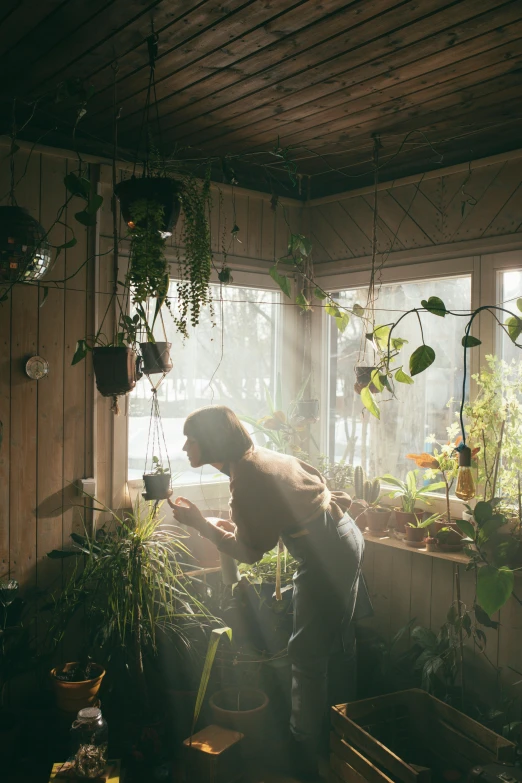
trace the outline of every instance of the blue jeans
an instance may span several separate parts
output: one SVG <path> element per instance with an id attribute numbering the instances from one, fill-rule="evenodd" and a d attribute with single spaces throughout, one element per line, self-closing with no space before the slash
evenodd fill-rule
<path id="1" fill-rule="evenodd" d="M 338 524 L 326 513 L 305 527 L 306 535 L 299 535 L 297 530 L 284 536 L 284 542 L 290 552 L 299 562 L 294 578 L 293 605 L 294 612 L 293 631 L 288 644 L 288 652 L 292 665 L 292 707 L 290 727 L 296 740 L 307 743 L 307 748 L 318 748 L 328 705 L 328 671 L 330 658 L 336 653 L 344 653 L 347 669 L 345 678 L 353 680 L 355 663 L 352 621 L 357 606 L 359 616 L 371 614 L 371 605 L 361 573 L 364 545 L 363 536 L 349 515 L 345 514 Z"/>

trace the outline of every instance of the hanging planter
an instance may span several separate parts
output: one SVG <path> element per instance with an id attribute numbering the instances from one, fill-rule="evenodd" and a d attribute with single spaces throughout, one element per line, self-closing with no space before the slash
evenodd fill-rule
<path id="1" fill-rule="evenodd" d="M 170 355 L 171 342 L 157 342 L 148 342 L 140 343 L 140 350 L 142 358 L 142 369 L 144 374 L 148 375 L 161 373 L 166 374 L 172 369 L 173 365 Z"/>
<path id="2" fill-rule="evenodd" d="M 99 346 L 92 349 L 93 357 L 93 363 L 97 388 L 102 396 L 109 397 L 124 395 L 133 390 L 138 379 L 137 368 L 137 355 L 131 348 L 123 346 L 113 347 Z"/>
<path id="3" fill-rule="evenodd" d="M 157 394 L 157 388 L 153 387 L 149 431 L 146 453 L 145 466 L 143 477 L 145 488 L 143 496 L 146 501 L 158 501 L 166 499 L 172 494 L 171 483 L 171 471 Z M 149 464 L 149 454 L 151 455 Z"/>
<path id="4" fill-rule="evenodd" d="M 51 247 L 45 238 L 46 234 L 44 229 L 29 213 L 26 209 L 16 206 L 0 206 L 0 281 L 13 283 L 19 281 L 40 280 L 50 268 L 52 260 Z"/>
<path id="5" fill-rule="evenodd" d="M 359 365 L 355 367 L 356 381 L 354 385 L 354 389 L 358 395 L 360 394 L 363 388 L 368 387 L 372 393 L 379 392 L 377 388 L 371 381 L 372 374 L 376 368 L 375 366 L 369 366 Z"/>
<path id="6" fill-rule="evenodd" d="M 296 413 L 299 418 L 303 419 L 303 422 L 308 423 L 314 423 L 319 421 L 319 415 L 320 405 L 318 399 L 301 399 L 296 404 Z"/>
<path id="7" fill-rule="evenodd" d="M 143 225 L 143 219 L 136 220 L 135 213 L 133 207 L 137 202 L 142 201 L 155 204 L 162 208 L 162 215 L 161 224 L 159 228 L 162 239 L 171 236 L 180 214 L 181 205 L 179 196 L 182 183 L 167 177 L 149 177 L 137 178 L 133 176 L 127 180 L 123 180 L 115 186 L 115 193 L 119 200 L 123 218 L 131 230 Z"/>

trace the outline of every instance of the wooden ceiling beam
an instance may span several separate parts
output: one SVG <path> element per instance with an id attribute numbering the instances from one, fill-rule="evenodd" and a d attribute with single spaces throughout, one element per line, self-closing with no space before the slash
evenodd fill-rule
<path id="1" fill-rule="evenodd" d="M 31 13 L 28 13 L 27 4 L 21 0 L 2 0 L 0 11 L 1 16 L 0 57 L 13 50 L 24 38 L 29 33 L 47 17 L 55 12 L 63 4 L 65 0 L 46 0 L 46 2 L 32 3 Z"/>

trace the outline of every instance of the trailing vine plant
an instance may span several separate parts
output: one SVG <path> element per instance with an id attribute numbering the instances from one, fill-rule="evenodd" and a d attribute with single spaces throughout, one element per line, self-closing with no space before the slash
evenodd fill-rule
<path id="1" fill-rule="evenodd" d="M 128 281 L 132 290 L 132 297 L 135 304 L 146 302 L 148 298 L 155 298 L 163 302 L 168 292 L 169 280 L 168 266 L 165 255 L 165 239 L 161 233 L 162 222 L 164 211 L 163 206 L 152 200 L 146 199 L 139 199 L 131 204 L 131 213 L 134 225 L 131 236 L 131 249 L 129 277 Z"/>

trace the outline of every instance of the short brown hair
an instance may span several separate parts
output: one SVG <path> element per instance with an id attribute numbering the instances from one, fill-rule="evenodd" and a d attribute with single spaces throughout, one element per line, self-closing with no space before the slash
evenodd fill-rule
<path id="1" fill-rule="evenodd" d="M 196 440 L 200 448 L 202 460 L 207 464 L 232 462 L 241 458 L 253 445 L 252 439 L 233 411 L 226 406 L 209 406 L 195 411 L 188 416 L 184 425 L 184 435 Z"/>

